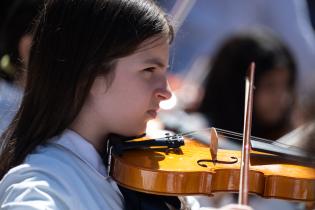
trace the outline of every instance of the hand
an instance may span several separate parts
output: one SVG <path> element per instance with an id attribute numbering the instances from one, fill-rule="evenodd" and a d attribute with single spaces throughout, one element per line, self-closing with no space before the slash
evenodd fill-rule
<path id="1" fill-rule="evenodd" d="M 253 210 L 252 208 L 246 205 L 233 204 L 229 204 L 229 205 L 224 206 L 216 210 Z M 200 210 L 214 210 L 217 208 L 206 208 L 202 207 L 204 208 L 200 208 Z"/>

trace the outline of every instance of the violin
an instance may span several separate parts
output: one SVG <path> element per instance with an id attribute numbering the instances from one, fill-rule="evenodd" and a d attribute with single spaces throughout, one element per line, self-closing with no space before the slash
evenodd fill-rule
<path id="1" fill-rule="evenodd" d="M 235 192 L 239 189 L 240 173 L 241 151 L 218 149 L 216 153 L 216 159 L 212 158 L 210 147 L 196 140 L 186 137 L 182 139 L 176 139 L 180 135 L 174 135 L 173 141 L 184 141 L 184 145 L 177 148 L 169 147 L 169 144 L 177 144 L 175 143 L 166 143 L 164 147 L 158 146 L 143 147 L 124 151 L 122 155 L 112 154 L 112 158 L 110 166 L 110 174 L 118 183 L 124 187 L 138 191 L 147 193 L 163 195 L 212 195 L 216 192 Z M 268 198 L 275 198 L 291 200 L 308 201 L 315 201 L 315 167 L 305 166 L 287 163 L 276 163 L 276 155 L 263 152 L 252 151 L 254 161 L 255 165 L 250 166 L 249 175 L 249 192 Z M 268 156 L 275 159 L 273 164 L 265 164 L 265 157 L 260 160 L 259 155 Z M 171 141 L 167 136 L 165 141 Z"/>
<path id="2" fill-rule="evenodd" d="M 292 148 L 279 149 L 279 145 L 269 145 L 265 142 L 257 140 L 251 141 L 250 131 L 251 127 L 251 116 L 253 92 L 253 77 L 255 65 L 252 63 L 249 68 L 250 72 L 246 82 L 245 119 L 242 151 L 218 149 L 218 135 L 216 129 L 212 128 L 207 131 L 211 140 L 209 146 L 198 142 L 189 134 L 168 136 L 158 139 L 138 139 L 126 141 L 109 141 L 107 149 L 109 173 L 118 184 L 126 188 L 142 192 L 163 195 L 211 195 L 216 192 L 235 192 L 239 190 L 239 204 L 248 204 L 248 193 L 254 193 L 263 197 L 305 201 L 315 201 L 315 165 L 300 164 L 305 157 Z"/>

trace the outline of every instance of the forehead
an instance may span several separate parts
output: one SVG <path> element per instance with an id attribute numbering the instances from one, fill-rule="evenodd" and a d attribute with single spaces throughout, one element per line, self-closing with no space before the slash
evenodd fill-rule
<path id="1" fill-rule="evenodd" d="M 168 46 L 169 44 L 169 39 L 166 37 L 161 35 L 157 35 L 159 36 L 156 36 L 149 38 L 145 40 L 139 45 L 135 51 L 135 53 L 151 49 L 159 46 L 166 45 Z"/>
<path id="2" fill-rule="evenodd" d="M 169 53 L 169 44 L 168 39 L 159 37 L 158 38 L 154 37 L 156 38 L 151 38 L 146 40 L 139 45 L 139 46 L 132 54 L 122 58 L 118 59 L 118 63 L 132 62 L 133 63 L 152 63 L 162 67 L 163 65 L 164 67 L 168 65 Z"/>

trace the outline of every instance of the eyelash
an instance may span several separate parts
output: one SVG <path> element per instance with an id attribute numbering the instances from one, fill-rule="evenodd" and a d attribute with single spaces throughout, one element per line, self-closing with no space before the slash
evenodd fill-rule
<path id="1" fill-rule="evenodd" d="M 142 71 L 147 72 L 153 73 L 155 69 L 154 67 L 151 67 L 147 68 Z"/>

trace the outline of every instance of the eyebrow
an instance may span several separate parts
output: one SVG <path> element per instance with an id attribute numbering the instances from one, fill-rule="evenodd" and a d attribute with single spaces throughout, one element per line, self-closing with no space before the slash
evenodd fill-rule
<path id="1" fill-rule="evenodd" d="M 170 65 L 165 65 L 161 59 L 157 58 L 148 58 L 150 59 L 146 59 L 144 62 L 144 63 L 149 64 L 154 64 L 161 68 L 165 68 L 169 66 Z"/>

